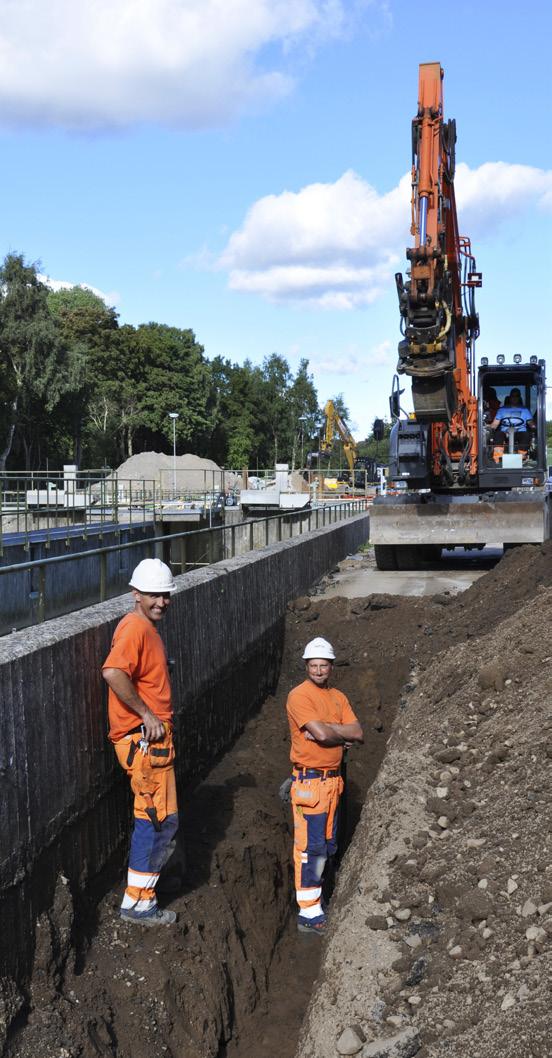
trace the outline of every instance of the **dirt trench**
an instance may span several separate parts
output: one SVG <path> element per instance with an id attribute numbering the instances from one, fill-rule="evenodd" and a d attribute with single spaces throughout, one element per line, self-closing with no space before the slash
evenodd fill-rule
<path id="1" fill-rule="evenodd" d="M 334 680 L 352 700 L 367 733 L 366 744 L 350 754 L 347 831 L 353 833 L 366 793 L 382 759 L 402 686 L 408 677 L 411 652 L 420 627 L 436 609 L 434 602 L 407 600 L 399 601 L 381 598 L 359 604 L 341 599 L 322 602 L 315 597 L 296 600 L 289 608 L 283 664 L 276 694 L 267 700 L 231 750 L 197 789 L 182 797 L 186 876 L 185 891 L 169 903 L 180 915 L 176 928 L 153 934 L 118 920 L 121 886 L 87 914 L 79 905 L 75 911 L 68 886 L 60 878 L 53 911 L 37 923 L 37 948 L 30 994 L 5 1048 L 5 1058 L 108 1058 L 250 1058 L 262 1038 L 264 1057 L 292 1058 L 298 1030 L 318 967 L 320 951 L 319 938 L 297 937 L 292 889 L 290 811 L 278 799 L 278 787 L 289 771 L 289 739 L 284 705 L 289 689 L 303 678 L 301 655 L 305 642 L 316 634 L 331 637 L 339 657 Z"/>
<path id="2" fill-rule="evenodd" d="M 296 935 L 292 894 L 290 816 L 276 794 L 289 769 L 285 700 L 289 689 L 303 678 L 302 647 L 314 634 L 329 637 L 336 647 L 335 683 L 347 693 L 365 728 L 366 744 L 351 753 L 348 768 L 348 834 L 353 834 L 369 789 L 384 758 L 391 733 L 396 744 L 396 723 L 413 689 L 412 669 L 440 672 L 442 651 L 465 649 L 525 604 L 540 584 L 552 584 L 551 549 L 524 548 L 507 556 L 497 568 L 457 599 L 449 596 L 409 599 L 375 595 L 361 600 L 304 598 L 289 606 L 281 677 L 275 695 L 267 700 L 235 745 L 198 788 L 182 798 L 187 869 L 185 891 L 169 904 L 180 914 L 177 927 L 154 934 L 119 921 L 120 890 L 112 892 L 86 918 L 81 907 L 75 912 L 68 887 L 60 878 L 53 912 L 40 920 L 37 929 L 37 955 L 27 1010 L 5 1046 L 5 1058 L 221 1058 L 292 1058 L 325 945 L 318 938 Z M 347 903 L 360 875 L 369 871 L 371 848 L 357 838 L 345 860 L 331 913 L 348 937 Z M 384 794 L 384 832 L 401 811 L 401 775 L 396 771 Z M 463 677 L 464 653 L 455 672 L 453 660 L 446 677 L 451 686 Z M 329 1004 L 341 1018 L 339 986 L 334 980 Z M 312 1028 L 312 1019 L 303 1030 L 303 1044 Z M 333 1036 L 327 1054 L 336 1053 Z M 409 760 L 404 756 L 405 779 Z"/>

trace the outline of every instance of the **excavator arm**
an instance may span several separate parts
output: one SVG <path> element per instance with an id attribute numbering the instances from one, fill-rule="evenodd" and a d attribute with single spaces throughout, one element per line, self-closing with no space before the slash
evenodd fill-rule
<path id="1" fill-rule="evenodd" d="M 333 446 L 334 439 L 337 434 L 342 442 L 350 473 L 353 474 L 355 462 L 358 454 L 357 444 L 346 425 L 338 413 L 332 400 L 328 400 L 324 408 L 325 420 L 325 433 L 324 438 L 321 444 L 321 450 L 326 453 L 330 452 Z"/>
<path id="2" fill-rule="evenodd" d="M 412 124 L 412 233 L 416 243 L 406 251 L 411 270 L 406 283 L 400 273 L 396 275 L 403 339 L 399 344 L 398 373 L 410 375 L 416 421 L 431 427 L 432 475 L 446 484 L 467 484 L 477 474 L 477 400 L 475 394 L 474 346 L 479 330 L 473 295 L 474 288 L 481 285 L 481 275 L 476 270 L 469 240 L 459 235 L 454 188 L 456 129 L 454 120 L 443 121 L 443 70 L 438 62 L 420 65 L 418 110 Z"/>

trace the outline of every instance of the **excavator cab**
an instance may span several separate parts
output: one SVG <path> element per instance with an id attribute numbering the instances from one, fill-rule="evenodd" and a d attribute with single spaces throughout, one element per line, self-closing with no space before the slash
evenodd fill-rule
<path id="1" fill-rule="evenodd" d="M 521 364 L 521 356 L 517 353 L 512 364 L 506 364 L 504 355 L 497 357 L 497 363 L 490 365 L 486 357 L 482 359 L 478 374 L 479 482 L 481 487 L 510 488 L 542 485 L 546 477 L 546 396 L 545 361 L 534 356 L 525 364 Z M 498 420 L 498 428 L 493 429 L 490 424 Z"/>

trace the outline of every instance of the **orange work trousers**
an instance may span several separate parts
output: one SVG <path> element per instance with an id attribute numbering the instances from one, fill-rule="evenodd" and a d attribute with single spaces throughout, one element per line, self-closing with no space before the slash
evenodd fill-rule
<path id="1" fill-rule="evenodd" d="M 291 792 L 294 826 L 294 860 L 296 899 L 301 912 L 309 908 L 309 918 L 322 913 L 321 898 L 322 894 L 321 881 L 327 859 L 337 851 L 338 806 L 344 784 L 340 775 L 300 778 L 300 773 L 295 769 Z"/>
<path id="2" fill-rule="evenodd" d="M 172 852 L 173 842 L 178 826 L 178 812 L 174 766 L 174 748 L 172 733 L 168 728 L 164 741 L 150 744 L 145 754 L 139 748 L 140 736 L 136 734 L 126 736 L 113 744 L 119 762 L 129 777 L 134 797 L 134 827 L 130 847 L 127 885 L 121 907 L 142 912 L 151 911 L 156 905 L 155 888 L 162 868 Z"/>

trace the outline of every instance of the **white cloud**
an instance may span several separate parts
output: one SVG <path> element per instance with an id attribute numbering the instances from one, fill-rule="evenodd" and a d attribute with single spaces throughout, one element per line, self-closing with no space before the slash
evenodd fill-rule
<path id="1" fill-rule="evenodd" d="M 86 283 L 72 283 L 68 281 L 57 280 L 53 279 L 46 275 L 38 273 L 38 279 L 52 290 L 55 291 L 72 289 L 76 287 L 80 289 L 88 290 L 100 298 L 110 307 L 117 305 L 120 301 L 120 294 L 116 291 L 105 293 L 98 288 Z"/>
<path id="2" fill-rule="evenodd" d="M 303 56 L 325 40 L 345 33 L 358 11 L 345 0 L 47 0 L 3 0 L 0 30 L 0 107 L 4 123 L 54 125 L 75 130 L 125 126 L 137 122 L 160 122 L 174 126 L 197 127 L 222 123 L 242 108 L 286 95 L 293 86 L 293 52 L 300 46 Z M 361 7 L 370 6 L 369 0 L 362 0 Z"/>
<path id="3" fill-rule="evenodd" d="M 405 175 L 393 190 L 383 195 L 354 172 L 347 171 L 333 184 L 313 183 L 296 192 L 285 191 L 258 199 L 250 208 L 240 229 L 232 234 L 217 264 L 228 271 L 230 289 L 260 295 L 273 302 L 301 303 L 322 308 L 352 309 L 368 305 L 393 287 L 393 272 L 406 267 L 405 248 L 413 243 L 410 234 L 410 174 Z M 529 207 L 549 208 L 552 203 L 552 171 L 493 161 L 473 170 L 463 163 L 458 166 L 455 184 L 461 232 L 469 234 L 473 242 L 494 231 L 501 222 Z"/>
<path id="4" fill-rule="evenodd" d="M 262 198 L 251 207 L 240 230 L 233 234 L 219 260 L 219 267 L 228 269 L 230 289 L 260 294 L 272 301 L 304 301 L 321 307 L 348 309 L 371 303 L 386 290 L 390 274 L 401 260 L 396 248 L 406 241 L 408 230 L 410 178 L 405 176 L 394 190 L 383 196 L 352 171 L 347 171 L 333 184 L 311 184 L 296 193 L 287 191 Z"/>
<path id="5" fill-rule="evenodd" d="M 457 166 L 455 182 L 456 196 L 461 232 L 469 234 L 472 241 L 478 237 L 483 238 L 511 217 L 522 212 L 527 206 L 534 205 L 541 209 L 547 210 L 552 208 L 552 171 L 540 169 L 526 165 L 501 162 L 488 162 L 473 170 L 463 162 Z"/>

